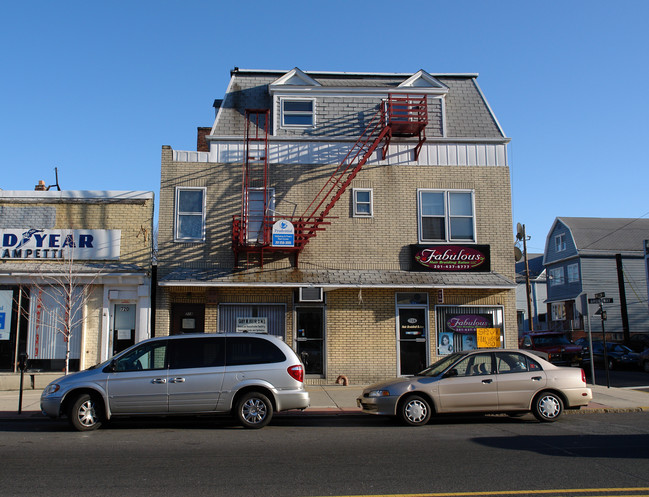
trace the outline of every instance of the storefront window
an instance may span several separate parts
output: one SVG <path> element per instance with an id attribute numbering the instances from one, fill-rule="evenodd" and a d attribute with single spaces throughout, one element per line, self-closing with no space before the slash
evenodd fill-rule
<path id="1" fill-rule="evenodd" d="M 500 348 L 504 346 L 503 325 L 503 311 L 501 307 L 476 307 L 436 306 L 437 322 L 437 355 L 446 355 L 457 351 L 481 348 Z"/>

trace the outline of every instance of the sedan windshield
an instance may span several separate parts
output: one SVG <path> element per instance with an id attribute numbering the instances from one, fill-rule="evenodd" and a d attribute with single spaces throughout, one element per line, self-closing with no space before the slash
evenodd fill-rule
<path id="1" fill-rule="evenodd" d="M 434 363 L 427 368 L 416 374 L 415 376 L 429 376 L 431 377 L 440 375 L 444 371 L 454 363 L 466 354 L 454 353 L 443 358 Z"/>

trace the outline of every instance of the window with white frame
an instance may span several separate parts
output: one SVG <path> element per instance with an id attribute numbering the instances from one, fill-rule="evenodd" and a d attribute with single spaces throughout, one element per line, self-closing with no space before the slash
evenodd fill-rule
<path id="1" fill-rule="evenodd" d="M 419 238 L 420 242 L 440 241 L 445 242 L 457 241 L 466 242 L 472 242 L 476 241 L 475 230 L 474 195 L 472 191 L 418 190 L 419 223 Z"/>
<path id="2" fill-rule="evenodd" d="M 574 263 L 567 266 L 567 279 L 568 283 L 575 283 L 580 281 L 579 271 L 579 267 L 578 263 Z"/>
<path id="3" fill-rule="evenodd" d="M 557 303 L 551 303 L 551 315 L 552 321 L 561 321 L 566 320 L 566 307 L 564 302 Z"/>
<path id="4" fill-rule="evenodd" d="M 284 127 L 315 127 L 315 100 L 311 99 L 281 99 L 281 125 Z"/>
<path id="5" fill-rule="evenodd" d="M 565 251 L 566 247 L 565 234 L 560 234 L 555 236 L 555 250 L 558 252 Z"/>
<path id="6" fill-rule="evenodd" d="M 373 193 L 372 189 L 359 189 L 356 188 L 352 189 L 353 199 L 353 217 L 373 217 Z"/>
<path id="7" fill-rule="evenodd" d="M 556 286 L 563 285 L 565 281 L 564 280 L 564 267 L 554 268 L 550 269 L 549 274 L 550 282 L 550 286 Z"/>
<path id="8" fill-rule="evenodd" d="M 175 228 L 174 237 L 175 241 L 188 242 L 197 242 L 204 241 L 205 237 L 205 198 L 206 189 L 203 187 L 176 187 L 175 215 Z"/>

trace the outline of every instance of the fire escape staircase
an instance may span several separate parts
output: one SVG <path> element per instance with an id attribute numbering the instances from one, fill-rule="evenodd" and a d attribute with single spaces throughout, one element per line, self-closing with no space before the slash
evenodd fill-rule
<path id="1" fill-rule="evenodd" d="M 381 149 L 382 157 L 386 157 L 392 137 L 407 137 L 418 136 L 419 140 L 414 150 L 414 157 L 416 161 L 425 140 L 425 128 L 428 122 L 427 96 L 418 94 L 390 94 L 361 135 L 301 216 L 279 216 L 270 210 L 267 185 L 268 173 L 268 138 L 269 110 L 247 110 L 244 143 L 244 164 L 241 215 L 233 219 L 233 248 L 235 255 L 235 268 L 238 264 L 240 253 L 259 254 L 262 268 L 265 252 L 295 253 L 295 266 L 298 266 L 298 256 L 310 240 L 331 223 L 329 214 L 356 176 L 380 145 L 384 142 Z M 280 219 L 291 221 L 295 230 L 293 247 L 276 247 L 271 245 L 271 235 L 274 222 Z M 251 202 L 252 193 L 259 197 L 257 202 Z"/>

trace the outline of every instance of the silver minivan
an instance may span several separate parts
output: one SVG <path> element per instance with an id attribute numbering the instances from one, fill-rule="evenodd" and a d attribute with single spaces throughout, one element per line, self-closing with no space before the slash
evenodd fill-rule
<path id="1" fill-rule="evenodd" d="M 44 414 L 53 418 L 66 416 L 75 430 L 86 431 L 96 429 L 105 421 L 117 416 L 156 415 L 182 415 L 230 413 L 246 428 L 261 428 L 270 422 L 274 412 L 295 409 L 304 409 L 309 406 L 309 396 L 304 386 L 304 366 L 291 348 L 280 339 L 266 334 L 221 333 L 211 334 L 179 335 L 149 339 L 135 345 L 109 360 L 90 369 L 59 378 L 46 387 L 41 396 L 41 408 Z"/>

